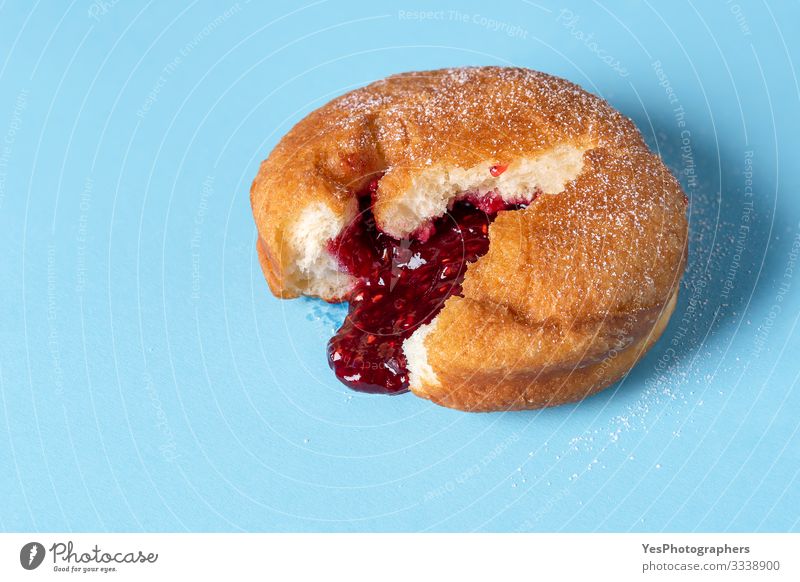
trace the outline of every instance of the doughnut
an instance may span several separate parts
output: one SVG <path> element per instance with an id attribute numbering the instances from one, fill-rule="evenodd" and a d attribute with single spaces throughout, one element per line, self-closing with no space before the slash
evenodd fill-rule
<path id="1" fill-rule="evenodd" d="M 645 143 L 635 124 L 600 98 L 563 79 L 520 67 L 465 67 L 395 75 L 344 94 L 309 114 L 284 136 L 261 165 L 251 189 L 259 261 L 273 295 L 282 298 L 313 296 L 331 302 L 349 301 L 349 315 L 327 347 L 329 364 L 341 382 L 361 392 L 398 394 L 410 391 L 437 404 L 467 412 L 536 409 L 580 400 L 618 381 L 661 336 L 674 309 L 687 254 L 687 199 L 677 180 Z"/>

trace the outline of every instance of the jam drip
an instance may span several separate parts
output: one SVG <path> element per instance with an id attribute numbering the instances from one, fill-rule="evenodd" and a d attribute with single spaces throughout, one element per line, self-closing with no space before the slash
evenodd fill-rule
<path id="1" fill-rule="evenodd" d="M 435 220 L 424 232 L 423 236 L 398 240 L 380 231 L 376 226 L 371 208 L 375 183 L 370 185 L 370 193 L 360 197 L 360 212 L 358 217 L 339 237 L 329 243 L 329 251 L 336 256 L 341 268 L 359 279 L 349 299 L 349 313 L 343 325 L 329 342 L 327 350 L 329 364 L 341 381 L 354 390 L 373 393 L 398 394 L 408 390 L 408 371 L 401 345 L 418 327 L 431 321 L 450 295 L 461 295 L 461 286 L 467 265 L 486 253 L 489 247 L 488 228 L 500 210 L 523 208 L 525 204 L 507 204 L 497 196 L 472 197 L 457 202 L 449 213 Z"/>

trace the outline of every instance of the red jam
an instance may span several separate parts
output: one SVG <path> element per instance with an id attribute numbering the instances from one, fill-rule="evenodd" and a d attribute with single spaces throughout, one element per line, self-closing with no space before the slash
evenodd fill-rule
<path id="1" fill-rule="evenodd" d="M 398 394 L 408 390 L 408 371 L 401 345 L 418 327 L 431 321 L 450 295 L 459 295 L 467 264 L 473 262 L 489 250 L 488 227 L 500 210 L 523 208 L 526 204 L 508 204 L 496 196 L 473 197 L 457 202 L 448 214 L 435 220 L 415 237 L 397 240 L 381 232 L 376 226 L 371 208 L 372 198 L 369 193 L 360 198 L 360 215 L 339 237 L 329 243 L 329 251 L 336 256 L 341 267 L 359 280 L 350 297 L 349 313 L 343 325 L 329 342 L 327 350 L 329 364 L 341 381 L 354 390 L 373 393 Z"/>
<path id="2" fill-rule="evenodd" d="M 508 165 L 503 165 L 497 164 L 499 165 L 494 165 L 489 168 L 489 170 L 490 174 L 494 177 L 498 177 L 507 170 Z"/>

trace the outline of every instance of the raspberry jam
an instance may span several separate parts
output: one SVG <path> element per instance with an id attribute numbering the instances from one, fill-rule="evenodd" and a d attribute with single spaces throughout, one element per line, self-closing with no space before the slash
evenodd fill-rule
<path id="1" fill-rule="evenodd" d="M 498 165 L 494 165 L 489 168 L 489 170 L 490 174 L 494 177 L 498 177 L 503 173 L 505 172 L 508 166 L 499 164 Z"/>
<path id="2" fill-rule="evenodd" d="M 354 390 L 373 393 L 398 394 L 408 390 L 408 371 L 401 345 L 418 327 L 431 321 L 450 295 L 460 295 L 466 266 L 487 252 L 489 247 L 488 228 L 500 210 L 523 208 L 526 204 L 507 204 L 498 196 L 471 197 L 456 203 L 449 213 L 437 219 L 416 237 L 397 240 L 377 229 L 371 208 L 374 186 L 370 185 L 370 193 L 360 197 L 360 215 L 340 236 L 329 243 L 329 250 L 337 259 L 341 268 L 359 279 L 349 299 L 349 313 L 343 325 L 329 342 L 327 350 L 329 364 L 341 381 Z"/>

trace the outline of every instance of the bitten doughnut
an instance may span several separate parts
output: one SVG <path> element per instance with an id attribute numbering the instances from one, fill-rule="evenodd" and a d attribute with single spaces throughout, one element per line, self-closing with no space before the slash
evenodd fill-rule
<path id="1" fill-rule="evenodd" d="M 350 315 L 328 345 L 328 360 L 338 379 L 356 390 L 393 394 L 408 391 L 441 405 L 467 411 L 530 409 L 577 401 L 608 386 L 625 374 L 661 335 L 673 311 L 685 262 L 687 239 L 686 198 L 677 180 L 647 147 L 633 123 L 600 98 L 563 79 L 523 68 L 471 67 L 399 74 L 350 92 L 317 109 L 291 129 L 262 164 L 251 189 L 251 203 L 258 231 L 257 248 L 261 266 L 272 292 L 279 297 L 316 296 L 331 302 L 350 301 Z"/>

